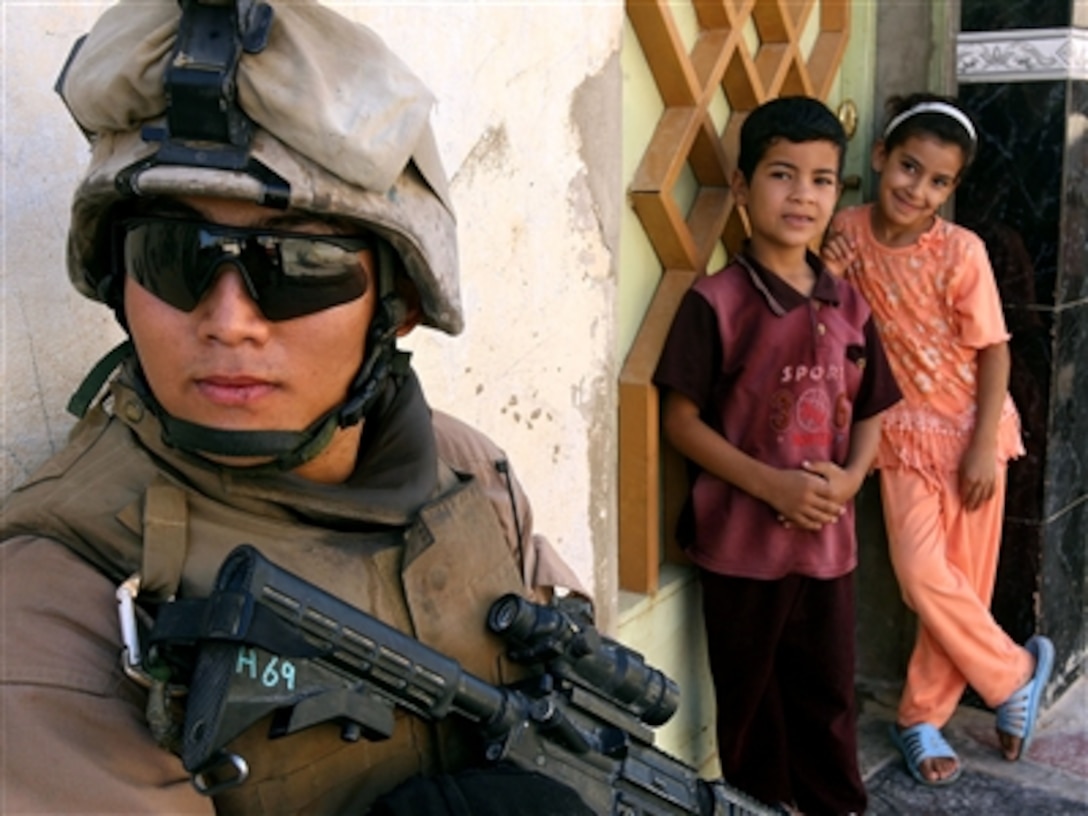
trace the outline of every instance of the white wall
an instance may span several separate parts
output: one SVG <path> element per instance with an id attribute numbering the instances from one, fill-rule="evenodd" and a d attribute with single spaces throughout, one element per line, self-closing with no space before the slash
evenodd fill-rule
<path id="1" fill-rule="evenodd" d="M 434 120 L 459 219 L 466 332 L 454 340 L 423 330 L 408 339 L 431 402 L 484 428 L 508 451 L 534 502 L 537 524 L 596 592 L 607 620 L 615 584 L 615 321 L 616 247 L 622 192 L 619 164 L 620 97 L 618 55 L 624 12 L 620 0 L 608 2 L 387 2 L 335 3 L 340 12 L 371 25 L 424 79 L 439 99 Z M 89 28 L 105 3 L 6 0 L 2 6 L 3 211 L 0 220 L 0 384 L 0 494 L 19 482 L 63 441 L 71 422 L 63 406 L 85 372 L 120 336 L 107 309 L 82 300 L 67 284 L 63 256 L 69 199 L 87 154 L 81 136 L 51 86 L 73 40 Z"/>

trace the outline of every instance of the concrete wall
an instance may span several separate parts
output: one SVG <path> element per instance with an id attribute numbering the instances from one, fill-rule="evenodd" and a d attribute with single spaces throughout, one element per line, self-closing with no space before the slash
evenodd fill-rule
<path id="1" fill-rule="evenodd" d="M 614 306 L 621 183 L 619 170 L 620 84 L 618 56 L 623 19 L 622 3 L 547 2 L 514 4 L 393 2 L 337 3 L 340 12 L 371 25 L 426 80 L 439 101 L 433 117 L 459 220 L 466 333 L 455 340 L 420 330 L 408 341 L 432 403 L 477 424 L 505 447 L 534 502 L 537 527 L 552 540 L 598 596 L 606 622 L 614 610 L 615 400 Z M 86 371 L 121 336 L 107 310 L 78 297 L 66 282 L 63 254 L 69 198 L 88 154 L 82 137 L 51 87 L 73 40 L 88 29 L 106 3 L 78 2 L 5 3 L 1 9 L 4 181 L 0 324 L 0 493 L 6 492 L 63 443 L 71 423 L 63 405 Z"/>

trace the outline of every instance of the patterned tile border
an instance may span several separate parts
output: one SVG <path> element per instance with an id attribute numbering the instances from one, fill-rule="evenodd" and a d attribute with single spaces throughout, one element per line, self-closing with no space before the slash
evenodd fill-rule
<path id="1" fill-rule="evenodd" d="M 1071 79 L 1078 80 L 1088 79 L 1088 29 L 1059 28 L 992 32 L 961 32 L 957 38 L 957 79 L 961 83 L 1016 82 Z"/>

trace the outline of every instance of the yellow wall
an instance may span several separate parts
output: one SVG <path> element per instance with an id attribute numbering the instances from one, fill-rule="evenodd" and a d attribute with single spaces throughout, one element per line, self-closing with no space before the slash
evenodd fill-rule
<path id="1" fill-rule="evenodd" d="M 868 178 L 868 136 L 871 132 L 874 112 L 872 93 L 875 70 L 875 24 L 877 4 L 864 0 L 854 0 L 851 7 L 851 34 L 844 61 L 828 103 L 835 110 L 841 101 L 849 99 L 855 101 L 859 117 L 857 133 L 847 152 L 844 174 Z M 623 214 L 619 259 L 618 300 L 616 338 L 618 360 L 626 357 L 661 275 L 661 267 L 632 208 L 627 205 Z M 629 22 L 625 22 L 621 55 L 623 83 L 623 175 L 626 186 L 632 178 L 663 109 L 662 103 L 639 43 Z M 690 46 L 699 31 L 692 6 L 686 3 L 675 3 L 670 7 L 681 37 Z M 803 47 L 809 47 L 815 35 L 818 13 L 810 15 L 802 40 Z M 859 193 L 846 191 L 843 204 L 859 202 Z M 682 179 L 677 195 L 681 200 L 690 193 Z M 719 252 L 711 261 L 710 268 L 725 261 L 724 253 Z M 750 26 L 744 33 L 747 40 L 758 36 Z"/>

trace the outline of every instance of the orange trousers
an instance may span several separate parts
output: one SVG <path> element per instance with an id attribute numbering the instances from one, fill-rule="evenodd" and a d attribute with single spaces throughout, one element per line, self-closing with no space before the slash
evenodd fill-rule
<path id="1" fill-rule="evenodd" d="M 925 473 L 903 468 L 880 470 L 882 500 L 892 563 L 904 601 L 918 616 L 918 636 L 909 663 L 897 721 L 903 727 L 925 722 L 940 728 L 951 718 L 968 683 L 991 708 L 1004 702 L 1031 677 L 1034 663 L 1030 653 L 1014 642 L 995 621 L 990 611 L 1000 545 L 1007 474 L 1006 466 L 1000 465 L 994 495 L 985 505 L 968 513 L 961 504 L 956 473 Z"/>

